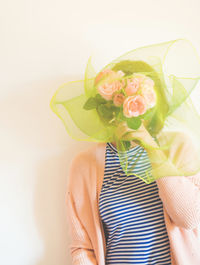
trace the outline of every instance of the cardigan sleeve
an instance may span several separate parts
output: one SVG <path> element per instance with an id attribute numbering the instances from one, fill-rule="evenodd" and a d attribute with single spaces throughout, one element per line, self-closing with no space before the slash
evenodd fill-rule
<path id="1" fill-rule="evenodd" d="M 198 175 L 187 177 L 164 177 L 157 180 L 157 182 L 159 189 L 159 195 L 168 214 L 172 221 L 178 226 L 187 229 L 193 229 L 200 225 L 200 174 L 196 174 Z"/>
<path id="2" fill-rule="evenodd" d="M 159 190 L 159 195 L 168 214 L 171 219 L 176 225 L 185 229 L 193 229 L 200 225 L 200 171 L 194 175 L 190 176 L 175 176 L 163 177 L 157 180 L 156 180 Z M 197 159 L 192 143 L 190 140 L 183 137 L 184 141 L 182 140 L 183 146 L 179 145 L 177 149 L 179 153 L 178 159 L 176 158 L 176 163 L 183 168 L 188 160 L 192 162 L 192 159 Z"/>
<path id="3" fill-rule="evenodd" d="M 87 202 L 86 200 L 84 203 L 83 193 L 82 194 L 81 172 L 79 164 L 79 156 L 76 156 L 72 161 L 70 166 L 66 197 L 67 214 L 67 218 L 70 238 L 71 242 L 70 247 L 69 245 L 73 265 L 97 265 L 97 263 L 93 248 L 88 234 L 87 229 L 84 224 L 81 213 L 82 213 L 86 210 L 84 206 Z M 80 203 L 81 200 L 83 203 Z"/>

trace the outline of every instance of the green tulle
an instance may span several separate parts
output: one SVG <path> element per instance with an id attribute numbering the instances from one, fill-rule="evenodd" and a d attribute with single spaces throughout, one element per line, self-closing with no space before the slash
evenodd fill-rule
<path id="1" fill-rule="evenodd" d="M 149 144 L 142 139 L 132 138 L 128 140 L 117 138 L 116 131 L 117 124 L 112 122 L 112 111 L 106 113 L 104 109 L 105 105 L 101 108 L 96 108 L 88 110 L 83 108 L 88 99 L 97 95 L 97 90 L 95 84 L 95 79 L 97 75 L 92 65 L 90 56 L 87 64 L 84 80 L 69 82 L 59 87 L 52 99 L 50 104 L 51 108 L 63 122 L 67 131 L 72 138 L 81 141 L 106 142 L 116 142 L 119 158 L 122 168 L 127 175 L 131 175 L 136 164 L 132 160 L 129 152 L 131 139 L 135 141 L 142 146 L 148 153 L 151 164 L 151 168 L 147 170 L 145 176 L 137 176 L 147 183 L 150 183 L 155 180 L 164 176 L 187 176 L 195 174 L 200 170 L 200 116 L 191 97 L 193 90 L 199 90 L 198 82 L 200 79 L 200 61 L 199 56 L 191 43 L 185 39 L 178 39 L 172 41 L 156 44 L 135 49 L 117 58 L 100 70 L 111 69 L 115 71 L 122 70 L 127 76 L 134 73 L 142 73 L 153 79 L 157 98 L 157 104 L 150 114 L 146 127 L 148 131 L 157 144 L 157 146 Z M 182 155 L 184 148 L 187 153 Z"/>

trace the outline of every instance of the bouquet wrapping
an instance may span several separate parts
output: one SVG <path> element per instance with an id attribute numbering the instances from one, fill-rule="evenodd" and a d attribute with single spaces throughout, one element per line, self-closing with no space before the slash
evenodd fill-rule
<path id="1" fill-rule="evenodd" d="M 133 141 L 144 147 L 144 151 L 148 152 L 152 168 L 146 170 L 145 176 L 138 176 L 148 184 L 164 176 L 187 176 L 195 174 L 200 170 L 200 115 L 196 104 L 200 99 L 199 87 L 200 73 L 200 59 L 193 45 L 187 39 L 178 39 L 171 41 L 137 48 L 115 59 L 97 73 L 93 68 L 90 57 L 86 67 L 84 80 L 72 81 L 60 86 L 52 98 L 50 104 L 51 108 L 63 122 L 67 131 L 72 138 L 81 141 L 106 142 L 116 142 L 119 158 L 122 168 L 127 175 L 132 175 L 142 152 L 137 153 L 134 160 L 130 155 L 131 144 Z M 156 144 L 152 144 L 144 139 L 139 138 L 134 135 L 143 125 Z M 180 151 L 187 147 L 187 152 L 184 156 L 180 156 Z M 193 153 L 189 154 L 188 149 Z"/>

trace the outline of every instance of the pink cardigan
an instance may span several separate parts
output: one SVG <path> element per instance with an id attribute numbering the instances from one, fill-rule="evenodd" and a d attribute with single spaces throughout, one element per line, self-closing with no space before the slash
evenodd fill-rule
<path id="1" fill-rule="evenodd" d="M 73 265 L 105 265 L 106 244 L 104 232 L 99 213 L 98 202 L 104 175 L 105 157 L 106 143 L 95 143 L 94 145 L 76 155 L 71 162 L 67 187 L 66 200 L 69 231 L 71 240 L 70 249 Z M 187 177 L 166 177 L 156 180 L 159 190 L 159 195 L 163 203 L 163 207 L 166 226 L 170 242 L 171 255 L 172 265 L 200 265 L 200 174 Z M 185 147 L 178 150 L 179 154 L 180 162 L 185 152 L 189 152 L 189 144 Z"/>

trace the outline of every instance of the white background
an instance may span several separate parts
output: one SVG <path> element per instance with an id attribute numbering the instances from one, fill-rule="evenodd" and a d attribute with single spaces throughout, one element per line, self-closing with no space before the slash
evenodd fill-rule
<path id="1" fill-rule="evenodd" d="M 50 100 L 59 85 L 70 80 L 83 79 L 86 64 L 89 56 L 93 55 L 93 64 L 97 70 L 124 53 L 138 47 L 179 38 L 186 38 L 192 41 L 195 47 L 199 50 L 200 44 L 200 36 L 199 32 L 200 24 L 200 0 L 170 0 L 166 1 L 158 0 L 125 0 L 121 1 L 113 0 L 84 0 L 80 1 L 56 0 L 1 0 L 0 13 L 0 205 L 0 265 L 71 265 L 68 247 L 68 231 L 65 208 L 65 194 L 69 164 L 73 156 L 92 143 L 84 142 L 77 142 L 68 135 L 62 123 L 52 111 L 49 106 Z"/>

